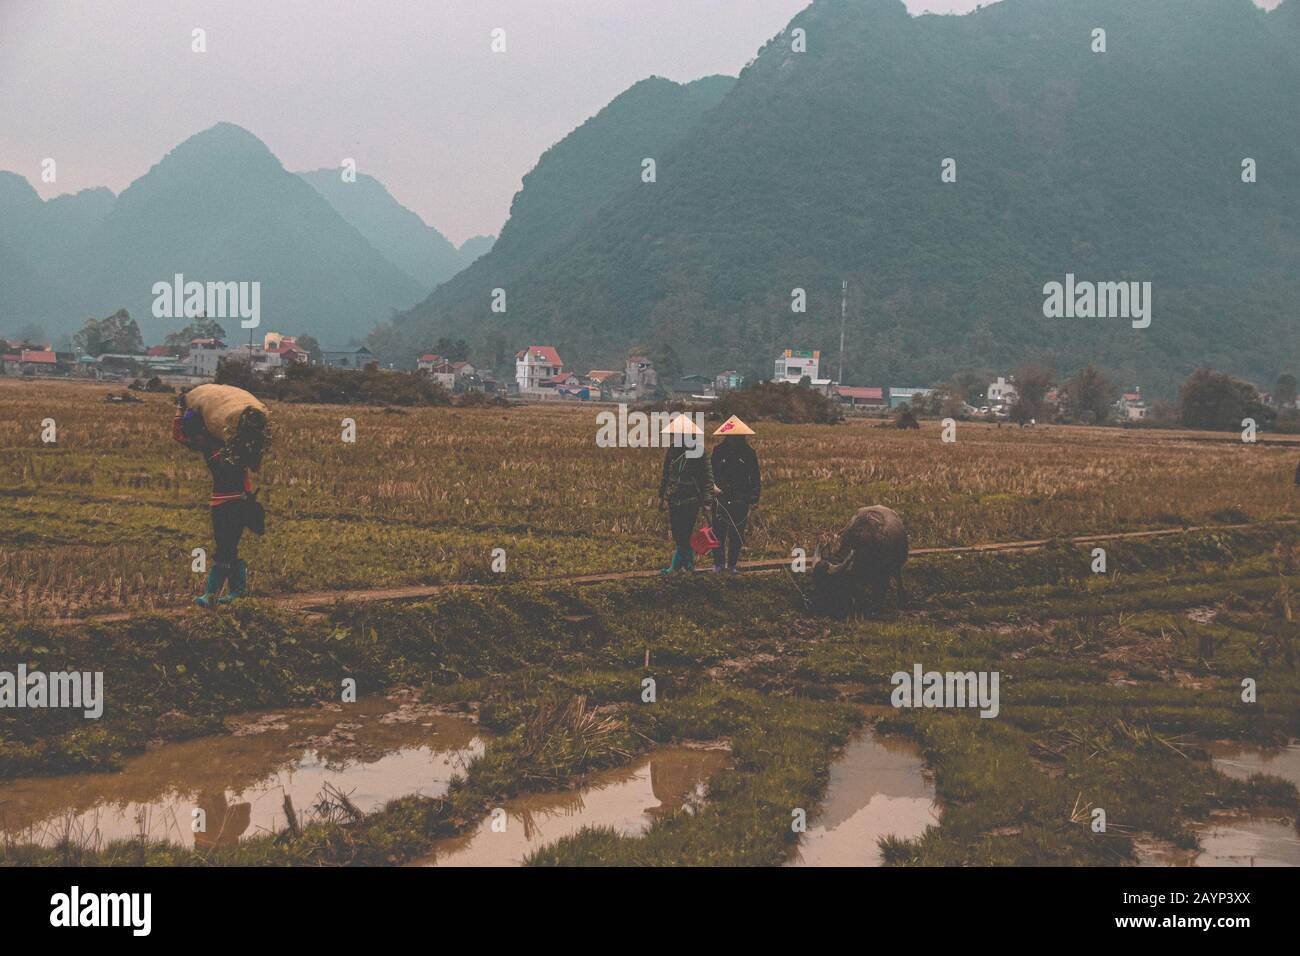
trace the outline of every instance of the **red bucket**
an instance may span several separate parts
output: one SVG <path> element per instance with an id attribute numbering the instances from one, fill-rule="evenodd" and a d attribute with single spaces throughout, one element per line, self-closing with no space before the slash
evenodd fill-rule
<path id="1" fill-rule="evenodd" d="M 720 543 L 713 531 L 712 526 L 704 525 L 693 533 L 690 542 L 692 550 L 698 555 L 704 555 L 718 548 Z"/>

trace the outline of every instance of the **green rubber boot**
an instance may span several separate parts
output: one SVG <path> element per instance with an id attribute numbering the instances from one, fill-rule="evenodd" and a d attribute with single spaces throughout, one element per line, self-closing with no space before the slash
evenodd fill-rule
<path id="1" fill-rule="evenodd" d="M 212 606 L 227 579 L 228 573 L 227 565 L 215 562 L 209 570 L 204 594 L 195 599 L 195 604 L 206 608 Z"/>
<path id="2" fill-rule="evenodd" d="M 661 573 L 667 574 L 675 571 L 679 569 L 681 565 L 681 561 L 682 557 L 680 549 L 675 549 L 669 566 L 661 569 Z"/>
<path id="3" fill-rule="evenodd" d="M 239 560 L 229 578 L 229 590 L 226 595 L 218 599 L 218 603 L 225 604 L 247 596 L 247 567 L 245 561 Z"/>

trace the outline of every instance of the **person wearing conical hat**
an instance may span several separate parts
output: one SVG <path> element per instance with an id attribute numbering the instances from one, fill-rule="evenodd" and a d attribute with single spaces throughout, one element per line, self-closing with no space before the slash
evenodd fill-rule
<path id="1" fill-rule="evenodd" d="M 710 460 L 704 449 L 704 432 L 687 415 L 678 414 L 662 429 L 661 436 L 668 439 L 658 496 L 660 510 L 667 508 L 671 534 L 676 548 L 669 565 L 661 570 L 665 573 L 694 569 L 694 555 L 690 541 L 700 509 L 710 509 L 716 489 Z"/>
<path id="2" fill-rule="evenodd" d="M 711 460 L 711 470 L 720 489 L 714 511 L 714 533 L 720 544 L 714 552 L 714 571 L 736 571 L 750 509 L 758 504 L 761 488 L 760 468 L 755 450 L 749 444 L 747 438 L 755 432 L 737 417 L 733 415 L 714 432 L 715 437 L 721 436 L 722 440 L 714 449 Z"/>

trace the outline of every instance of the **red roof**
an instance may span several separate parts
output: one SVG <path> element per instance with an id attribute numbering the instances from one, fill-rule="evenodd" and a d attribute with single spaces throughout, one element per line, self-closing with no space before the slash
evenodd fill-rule
<path id="1" fill-rule="evenodd" d="M 883 387 L 860 387 L 838 386 L 836 390 L 838 394 L 849 398 L 866 400 L 870 399 L 883 400 Z"/>
<path id="2" fill-rule="evenodd" d="M 607 370 L 592 370 L 587 373 L 587 378 L 595 382 L 603 382 L 604 379 L 620 373 L 615 371 Z"/>
<path id="3" fill-rule="evenodd" d="M 442 357 L 439 354 L 429 353 L 424 355 L 420 356 L 419 362 L 438 363 L 442 361 Z"/>
<path id="4" fill-rule="evenodd" d="M 21 355 L 14 353 L 7 353 L 3 355 L 3 361 L 10 362 L 17 362 L 21 361 Z"/>
<path id="5" fill-rule="evenodd" d="M 170 346 L 164 345 L 154 345 L 147 348 L 146 355 L 151 357 L 166 356 L 172 355 L 174 349 Z"/>
<path id="6" fill-rule="evenodd" d="M 52 351 L 23 351 L 21 354 L 21 361 L 26 362 L 32 362 L 44 364 L 57 364 L 56 354 Z"/>
<path id="7" fill-rule="evenodd" d="M 516 355 L 516 359 L 523 359 L 526 354 L 530 354 L 536 359 L 540 358 L 542 362 L 561 367 L 563 363 L 555 348 L 548 346 L 529 346 L 527 349 L 519 351 Z"/>
<path id="8" fill-rule="evenodd" d="M 1132 392 L 1130 393 L 1125 393 L 1123 397 L 1124 401 L 1133 402 L 1141 401 L 1140 393 Z"/>

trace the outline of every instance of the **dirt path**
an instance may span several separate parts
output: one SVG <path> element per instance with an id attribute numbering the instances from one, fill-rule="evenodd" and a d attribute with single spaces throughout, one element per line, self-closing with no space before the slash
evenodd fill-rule
<path id="1" fill-rule="evenodd" d="M 437 585 L 416 585 L 399 587 L 306 592 L 266 596 L 262 599 L 278 607 L 306 614 L 324 614 L 337 602 L 418 601 L 452 591 L 484 590 L 503 586 L 499 584 L 469 583 L 449 583 Z M 1281 523 L 1295 523 L 1291 518 L 1279 521 L 1197 526 L 1178 528 L 1092 534 L 1061 539 L 1049 538 L 948 547 L 915 548 L 909 552 L 912 557 L 993 552 L 1016 553 L 1040 550 L 1055 540 L 1084 544 L 1118 540 L 1166 537 L 1206 531 L 1230 531 Z M 657 578 L 662 574 L 658 569 L 649 569 L 507 581 L 503 583 L 533 585 L 584 584 L 643 578 Z M 49 624 L 104 623 L 125 620 L 146 612 L 145 608 L 76 618 L 34 618 L 33 623 Z M 747 573 L 768 573 L 782 570 L 790 566 L 790 559 L 740 561 L 739 568 Z M 191 605 L 152 609 L 166 613 L 207 613 Z M 695 573 L 706 573 L 708 567 L 699 567 Z"/>

